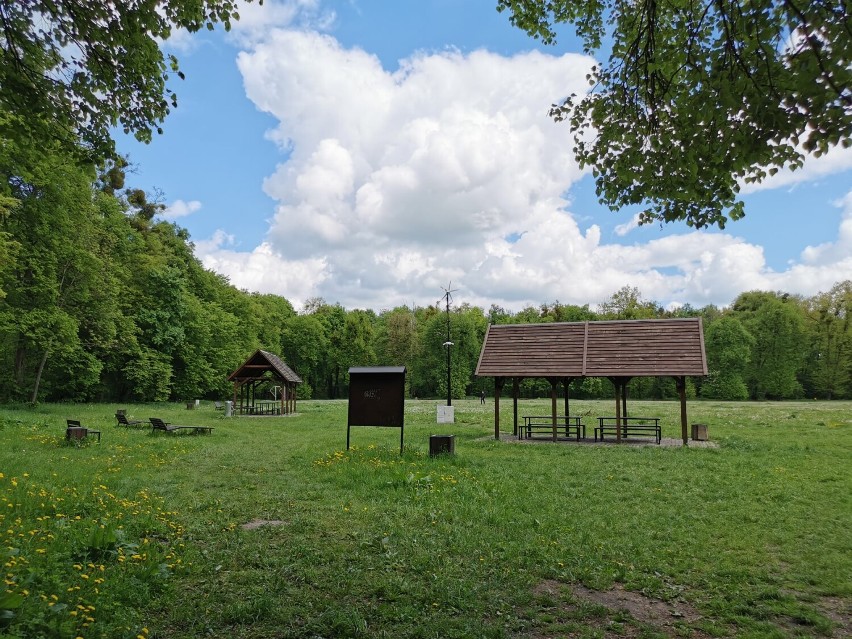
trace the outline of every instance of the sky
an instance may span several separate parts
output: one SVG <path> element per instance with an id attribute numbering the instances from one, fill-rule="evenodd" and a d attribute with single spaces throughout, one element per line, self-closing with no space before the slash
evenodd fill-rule
<path id="1" fill-rule="evenodd" d="M 798 172 L 782 171 L 760 185 L 743 186 L 746 217 L 719 229 L 694 230 L 683 223 L 636 225 L 639 208 L 614 212 L 597 203 L 592 175 L 574 161 L 569 127 L 548 117 L 549 105 L 586 88 L 585 75 L 592 64 L 569 29 L 561 29 L 556 46 L 545 46 L 512 26 L 493 0 L 269 0 L 243 7 L 232 31 L 177 32 L 161 46 L 178 57 L 187 79 L 172 83 L 180 101 L 150 145 L 119 135 L 118 148 L 134 165 L 127 184 L 168 205 L 161 217 L 188 230 L 202 265 L 226 276 L 239 289 L 282 295 L 298 309 L 311 297 L 356 310 L 434 305 L 451 285 L 454 301 L 487 308 L 494 304 L 512 311 L 553 301 L 595 307 L 624 286 L 637 288 L 644 299 L 672 309 L 684 304 L 727 306 L 743 291 L 761 290 L 813 296 L 852 276 L 852 148 L 809 159 Z"/>

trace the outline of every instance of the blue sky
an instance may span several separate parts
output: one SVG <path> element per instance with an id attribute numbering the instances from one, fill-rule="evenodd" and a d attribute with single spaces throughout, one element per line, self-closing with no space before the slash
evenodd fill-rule
<path id="1" fill-rule="evenodd" d="M 584 76 L 590 63 L 569 31 L 563 31 L 556 46 L 545 47 L 511 26 L 492 0 L 422 0 L 418 2 L 267 0 L 262 7 L 247 6 L 233 32 L 178 33 L 163 46 L 178 55 L 187 80 L 174 82 L 180 102 L 150 145 L 119 137 L 119 147 L 136 167 L 127 183 L 160 197 L 169 208 L 164 216 L 189 229 L 200 260 L 241 288 L 284 295 L 298 307 L 308 298 L 321 297 L 349 308 L 385 309 L 404 304 L 433 304 L 451 280 L 458 300 L 487 308 L 493 303 L 512 309 L 554 301 L 595 306 L 624 285 L 638 287 L 644 298 L 670 306 L 686 303 L 728 305 L 741 291 L 759 289 L 812 295 L 852 276 L 852 150 L 837 150 L 794 173 L 784 172 L 757 188 L 744 189 L 747 217 L 720 230 L 695 231 L 682 224 L 634 226 L 635 209 L 613 213 L 597 203 L 591 176 L 580 171 L 570 154 L 570 132 L 547 117 L 548 105 L 585 86 Z"/>

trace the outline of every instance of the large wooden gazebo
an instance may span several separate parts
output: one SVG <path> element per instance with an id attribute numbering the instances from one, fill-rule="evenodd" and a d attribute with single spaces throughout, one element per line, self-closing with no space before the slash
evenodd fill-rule
<path id="1" fill-rule="evenodd" d="M 234 384 L 233 400 L 235 414 L 259 415 L 289 414 L 296 412 L 296 386 L 303 381 L 279 356 L 264 350 L 258 350 L 227 378 Z M 264 388 L 278 388 L 271 400 L 262 395 Z"/>
<path id="2" fill-rule="evenodd" d="M 502 388 L 507 380 L 513 381 L 514 431 L 518 429 L 518 400 L 520 380 L 524 378 L 546 378 L 551 384 L 552 416 L 555 425 L 557 414 L 557 387 L 561 382 L 565 388 L 565 414 L 569 415 L 568 386 L 572 380 L 584 377 L 605 377 L 615 385 L 616 419 L 627 416 L 627 385 L 633 377 L 674 377 L 680 399 L 682 436 L 685 445 L 688 440 L 686 398 L 686 377 L 708 375 L 701 318 L 665 319 L 598 321 L 534 324 L 489 325 L 476 370 L 477 377 L 495 377 L 495 439 L 500 438 L 499 401 Z M 616 429 L 617 440 L 621 441 L 621 429 Z"/>

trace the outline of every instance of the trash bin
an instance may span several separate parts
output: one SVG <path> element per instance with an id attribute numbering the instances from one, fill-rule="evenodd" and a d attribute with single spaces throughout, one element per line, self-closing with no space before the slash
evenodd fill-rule
<path id="1" fill-rule="evenodd" d="M 454 435 L 430 435 L 430 457 L 434 457 L 441 454 L 451 454 L 449 455 L 455 454 Z"/>
<path id="2" fill-rule="evenodd" d="M 692 424 L 692 439 L 695 441 L 707 441 L 709 438 L 706 424 Z"/>
<path id="3" fill-rule="evenodd" d="M 225 404 L 225 417 L 229 417 L 232 416 L 233 401 L 226 401 Z"/>

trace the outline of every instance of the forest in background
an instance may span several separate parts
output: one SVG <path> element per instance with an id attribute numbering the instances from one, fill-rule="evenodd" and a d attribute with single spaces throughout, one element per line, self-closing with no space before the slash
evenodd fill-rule
<path id="1" fill-rule="evenodd" d="M 346 398 L 349 366 L 405 365 L 410 397 L 446 397 L 446 314 L 440 305 L 412 308 L 402 305 L 377 312 L 311 299 L 299 313 L 286 298 L 237 289 L 224 277 L 202 267 L 186 229 L 156 217 L 164 209 L 143 192 L 124 185 L 130 168 L 122 161 L 108 163 L 97 170 L 62 150 L 9 143 L 0 148 L 0 170 L 4 170 L 0 209 L 0 402 L 82 401 L 153 401 L 228 398 L 233 391 L 226 377 L 259 347 L 279 355 L 305 380 L 298 390 L 302 398 Z M 475 378 L 474 371 L 488 324 L 702 316 L 710 376 L 692 379 L 688 390 L 693 396 L 726 399 L 852 398 L 852 282 L 844 281 L 808 299 L 780 292 L 754 291 L 742 293 L 727 308 L 686 306 L 671 312 L 626 286 L 593 308 L 550 302 L 513 313 L 493 304 L 488 310 L 462 303 L 450 308 L 453 397 L 493 391 L 493 380 Z M 673 379 L 637 378 L 629 386 L 633 399 L 675 397 Z M 613 389 L 606 379 L 575 380 L 570 391 L 577 397 L 610 397 Z M 525 380 L 520 389 L 524 397 L 543 396 L 551 392 L 546 380 Z"/>

